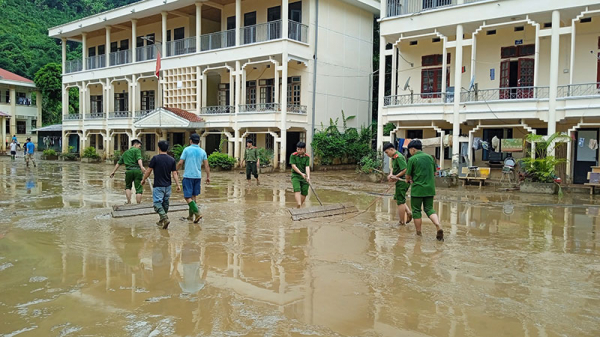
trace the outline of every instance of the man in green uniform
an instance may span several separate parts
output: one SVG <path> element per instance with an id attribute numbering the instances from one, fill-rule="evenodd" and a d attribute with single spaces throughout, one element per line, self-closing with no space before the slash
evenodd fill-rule
<path id="1" fill-rule="evenodd" d="M 248 183 L 250 183 L 252 174 L 257 179 L 257 185 L 259 185 L 258 173 L 258 169 L 260 166 L 260 160 L 258 152 L 258 148 L 254 146 L 252 139 L 247 139 L 246 145 L 247 144 L 245 152 L 243 164 L 245 163 L 246 167 L 246 175 Z"/>
<path id="2" fill-rule="evenodd" d="M 290 157 L 290 163 L 292 167 L 292 176 L 291 178 L 297 204 L 297 208 L 299 208 L 303 205 L 308 194 L 310 178 L 310 158 L 306 152 L 306 146 L 304 142 L 299 142 L 297 145 L 297 152 L 294 152 Z"/>
<path id="3" fill-rule="evenodd" d="M 408 166 L 406 174 L 408 183 L 412 183 L 411 196 L 411 201 L 412 211 L 415 222 L 416 234 L 420 236 L 422 221 L 421 208 L 423 208 L 426 214 L 435 225 L 437 230 L 436 239 L 443 242 L 443 230 L 441 229 L 439 219 L 434 209 L 433 204 L 435 193 L 435 179 L 434 175 L 436 170 L 436 165 L 432 156 L 422 152 L 422 144 L 420 140 L 414 140 L 409 143 L 408 148 L 411 155 L 408 161 Z"/>
<path id="4" fill-rule="evenodd" d="M 388 143 L 384 145 L 384 151 L 389 158 L 391 158 L 393 170 L 388 176 L 389 182 L 395 181 L 395 190 L 394 199 L 397 203 L 399 219 L 399 225 L 403 226 L 412 220 L 412 214 L 409 208 L 406 204 L 406 194 L 410 185 L 405 181 L 400 179 L 405 175 L 407 167 L 406 161 L 403 155 L 394 148 L 393 144 Z"/>
<path id="5" fill-rule="evenodd" d="M 143 178 L 143 174 L 146 171 L 143 165 L 141 149 L 142 144 L 139 140 L 135 139 L 132 142 L 132 146 L 129 150 L 125 151 L 110 175 L 110 179 L 114 177 L 115 173 L 121 165 L 125 165 L 126 169 L 125 175 L 127 204 L 131 204 L 132 191 L 131 189 L 133 184 L 136 192 L 136 200 L 139 205 L 142 199 L 143 187 L 141 183 Z"/>

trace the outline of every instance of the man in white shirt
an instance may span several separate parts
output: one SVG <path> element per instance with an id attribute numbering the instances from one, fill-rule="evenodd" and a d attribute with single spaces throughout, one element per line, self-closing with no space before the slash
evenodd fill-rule
<path id="1" fill-rule="evenodd" d="M 14 141 L 10 144 L 11 158 L 14 161 L 16 157 L 17 145 L 17 144 L 16 140 L 12 140 Z"/>

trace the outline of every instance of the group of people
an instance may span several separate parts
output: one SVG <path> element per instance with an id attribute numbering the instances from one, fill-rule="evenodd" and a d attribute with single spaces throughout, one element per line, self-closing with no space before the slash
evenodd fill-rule
<path id="1" fill-rule="evenodd" d="M 35 150 L 35 146 L 31 140 L 32 139 L 28 137 L 23 147 L 24 151 L 24 155 L 27 167 L 29 167 L 30 160 L 32 162 L 34 167 L 37 167 L 34 155 Z M 10 152 L 12 161 L 16 160 L 17 151 L 20 147 L 20 145 L 15 134 L 12 138 L 10 145 Z"/>
<path id="2" fill-rule="evenodd" d="M 191 134 L 189 141 L 189 146 L 184 149 L 178 163 L 168 154 L 169 144 L 166 140 L 158 142 L 159 154 L 152 158 L 147 169 L 143 166 L 141 149 L 142 143 L 138 140 L 133 140 L 131 149 L 125 151 L 110 175 L 111 179 L 121 165 L 125 165 L 125 188 L 127 204 L 131 204 L 132 194 L 132 187 L 135 188 L 137 204 L 141 203 L 143 187 L 154 172 L 153 201 L 154 210 L 159 216 L 158 226 L 166 230 L 170 223 L 168 215 L 172 181 L 175 181 L 177 191 L 181 190 L 178 172 L 184 166 L 184 171 L 182 183 L 184 198 L 189 207 L 188 220 L 198 223 L 202 217 L 197 204 L 197 197 L 201 191 L 202 171 L 203 167 L 206 174 L 206 185 L 210 184 L 210 169 L 206 152 L 199 146 L 200 138 L 198 134 Z M 410 156 L 408 160 L 388 142 L 382 150 L 392 159 L 392 171 L 388 176 L 388 180 L 395 183 L 394 199 L 398 207 L 399 225 L 403 226 L 414 219 L 417 236 L 421 236 L 422 218 L 422 209 L 436 227 L 436 240 L 444 241 L 444 234 L 433 206 L 433 201 L 435 194 L 435 178 L 436 164 L 432 157 L 422 151 L 422 143 L 418 140 L 413 140 L 407 145 Z M 310 158 L 306 151 L 306 144 L 300 141 L 296 147 L 297 151 L 291 154 L 289 162 L 292 168 L 291 180 L 297 207 L 302 207 L 305 202 L 310 185 Z M 260 163 L 257 149 L 251 140 L 247 140 L 243 163 L 246 167 L 246 179 L 250 181 L 253 175 L 259 185 L 258 174 Z M 411 202 L 409 207 L 406 201 L 406 194 L 411 188 Z"/>

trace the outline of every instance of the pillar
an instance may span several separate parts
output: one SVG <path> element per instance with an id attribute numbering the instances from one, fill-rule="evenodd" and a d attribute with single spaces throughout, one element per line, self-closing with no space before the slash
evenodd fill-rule
<path id="1" fill-rule="evenodd" d="M 462 71 L 463 43 L 463 26 L 459 24 L 456 30 L 456 52 L 455 63 L 454 96 L 453 119 L 453 132 L 452 161 L 452 168 L 458 170 L 460 159 L 460 146 L 459 142 L 460 126 L 460 117 L 459 113 L 460 105 L 460 94 L 462 86 Z"/>
<path id="2" fill-rule="evenodd" d="M 279 139 L 276 137 L 274 137 L 274 156 L 273 165 L 274 169 L 277 169 L 279 166 L 279 159 L 278 161 L 279 151 L 280 139 Z"/>
<path id="3" fill-rule="evenodd" d="M 287 79 L 288 75 L 288 53 L 284 52 L 282 56 L 282 79 L 283 83 L 281 93 L 281 153 L 281 157 L 280 161 L 282 166 L 281 169 L 285 170 L 287 159 L 287 155 L 286 151 L 287 145 L 287 97 L 288 91 L 287 89 L 288 83 Z M 287 8 L 285 11 L 287 12 Z"/>
<path id="4" fill-rule="evenodd" d="M 440 165 L 440 170 L 443 170 L 444 168 L 444 162 L 445 160 L 444 155 L 444 151 L 443 140 L 445 136 L 445 131 L 441 130 L 440 133 L 440 162 L 439 167 Z"/>
<path id="5" fill-rule="evenodd" d="M 65 74 L 66 72 L 66 56 L 67 50 L 66 52 L 67 39 L 65 38 L 61 38 L 62 59 L 62 73 Z M 84 62 L 85 65 L 85 60 L 83 60 Z M 83 55 L 83 52 L 82 53 Z"/>
<path id="6" fill-rule="evenodd" d="M 477 49 L 476 44 L 477 40 L 476 38 L 477 34 L 473 34 L 472 37 L 471 56 L 471 65 L 470 63 L 471 69 L 471 75 L 469 80 L 471 81 L 476 75 L 476 63 Z M 471 88 L 467 88 L 468 91 Z"/>
<path id="7" fill-rule="evenodd" d="M 69 138 L 66 132 L 66 131 L 63 130 L 62 133 L 62 147 L 61 152 L 63 153 L 67 153 L 68 151 L 68 146 L 69 146 L 68 142 L 68 138 Z"/>
<path id="8" fill-rule="evenodd" d="M 131 62 L 134 63 L 137 61 L 137 20 L 132 18 L 131 23 L 132 27 L 131 46 Z"/>
<path id="9" fill-rule="evenodd" d="M 36 128 L 41 128 L 42 126 L 42 96 L 40 91 L 35 91 L 36 99 L 37 117 L 37 121 Z"/>
<path id="10" fill-rule="evenodd" d="M 206 107 L 207 105 L 207 86 L 208 82 L 207 77 L 204 72 L 202 76 L 202 107 Z M 235 110 L 236 112 L 237 110 L 237 106 Z"/>
<path id="11" fill-rule="evenodd" d="M 534 66 L 534 87 L 538 87 L 539 69 L 539 60 L 540 38 L 540 27 L 539 23 L 535 25 L 536 32 L 535 39 L 535 45 Z"/>
<path id="12" fill-rule="evenodd" d="M 201 96 L 202 91 L 201 87 L 202 83 L 201 76 L 201 67 L 197 65 L 196 70 L 196 113 L 199 114 L 201 113 L 201 108 L 202 94 Z"/>
<path id="13" fill-rule="evenodd" d="M 162 57 L 166 57 L 167 55 L 167 19 L 168 13 L 166 12 L 161 12 L 162 20 L 162 27 L 161 25 L 162 31 L 162 35 L 161 39 L 162 43 L 161 47 L 162 51 L 161 50 Z"/>
<path id="14" fill-rule="evenodd" d="M 110 51 L 111 39 L 111 28 L 112 27 L 108 26 L 106 28 L 106 32 L 105 51 L 106 58 L 105 61 L 105 66 L 108 67 L 110 66 L 110 55 L 111 49 Z M 132 41 L 132 43 L 135 43 L 135 41 Z"/>
<path id="15" fill-rule="evenodd" d="M 275 74 L 274 83 L 275 89 L 274 87 L 275 103 L 277 103 L 277 104 L 281 103 L 280 89 L 280 85 L 279 81 L 280 81 L 279 71 L 279 67 L 275 66 Z M 282 78 L 282 82 L 283 80 L 285 84 L 286 83 L 288 81 Z M 259 101 L 257 96 L 257 102 Z M 257 91 L 257 95 L 258 97 L 258 93 Z"/>
<path id="16" fill-rule="evenodd" d="M 82 70 L 87 70 L 87 66 L 86 62 L 87 56 L 87 33 L 82 33 Z"/>
<path id="17" fill-rule="evenodd" d="M 10 133 L 11 135 L 15 135 L 17 134 L 16 119 L 16 92 L 14 87 L 10 87 L 9 91 L 10 105 L 10 116 L 11 114 L 10 123 Z"/>
<path id="18" fill-rule="evenodd" d="M 383 138 L 383 112 L 385 92 L 385 47 L 386 41 L 383 35 L 380 39 L 380 43 L 379 74 L 378 104 L 377 125 L 377 135 L 376 148 L 379 152 L 382 148 Z M 381 6 L 385 9 L 385 4 L 382 2 Z M 382 18 L 384 13 L 382 11 Z M 313 90 L 317 90 L 314 87 Z"/>
<path id="19" fill-rule="evenodd" d="M 66 85 L 62 85 L 62 114 L 63 118 L 64 116 L 69 114 L 68 103 L 68 93 L 69 89 Z"/>
<path id="20" fill-rule="evenodd" d="M 282 38 L 286 39 L 289 38 L 289 0 L 282 0 L 281 10 L 282 24 Z"/>
<path id="21" fill-rule="evenodd" d="M 380 17 L 383 18 L 387 17 L 387 1 L 381 1 L 380 4 Z M 379 54 L 382 55 L 384 54 Z"/>
<path id="22" fill-rule="evenodd" d="M 196 47 L 196 52 L 200 52 L 201 50 L 201 36 L 202 18 L 201 11 L 202 7 L 202 3 L 197 3 L 195 4 L 196 8 L 196 39 L 195 43 Z"/>
<path id="23" fill-rule="evenodd" d="M 234 156 L 238 162 L 237 162 L 236 166 L 240 164 L 241 164 L 240 147 L 240 131 L 239 129 L 235 129 L 235 136 L 233 144 L 234 144 Z"/>
<path id="24" fill-rule="evenodd" d="M 396 49 L 396 45 L 393 45 L 392 50 L 392 55 L 391 76 L 391 91 L 390 95 L 394 96 L 397 95 L 397 87 L 398 89 L 397 80 L 397 63 L 398 53 L 399 51 L 397 47 Z"/>
<path id="25" fill-rule="evenodd" d="M 1 127 L 0 133 L 1 137 L 1 142 L 0 147 L 3 153 L 4 152 L 6 151 L 6 143 L 7 139 L 6 130 L 6 117 L 2 117 L 1 119 L 1 123 L 0 127 Z"/>
<path id="26" fill-rule="evenodd" d="M 236 46 L 240 46 L 241 44 L 241 15 L 242 17 L 241 8 L 241 0 L 236 0 L 235 5 L 235 36 Z"/>
<path id="27" fill-rule="evenodd" d="M 575 22 L 572 23 L 571 40 L 571 49 L 570 54 L 571 52 L 570 61 L 570 66 L 569 70 L 570 76 L 569 84 L 572 85 L 573 83 L 574 70 L 575 58 L 576 33 L 576 26 Z M 538 42 L 536 37 L 536 44 Z"/>
<path id="28" fill-rule="evenodd" d="M 549 103 L 548 124 L 548 135 L 553 135 L 556 131 L 556 104 L 558 80 L 560 37 L 559 33 L 560 27 L 560 12 L 556 10 L 552 12 L 551 50 L 550 59 Z M 550 146 L 552 149 L 554 146 Z"/>
<path id="29" fill-rule="evenodd" d="M 137 80 L 136 75 L 132 75 L 132 81 L 129 86 L 130 90 L 129 96 L 129 110 L 132 114 L 132 117 L 135 109 L 135 103 L 137 100 L 136 89 L 137 91 Z"/>

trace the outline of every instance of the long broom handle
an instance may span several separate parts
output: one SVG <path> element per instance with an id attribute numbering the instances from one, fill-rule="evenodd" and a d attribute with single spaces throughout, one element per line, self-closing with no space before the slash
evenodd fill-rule
<path id="1" fill-rule="evenodd" d="M 372 169 L 370 170 L 375 171 L 384 175 L 386 174 L 380 170 L 376 169 Z M 398 181 L 401 181 L 406 182 L 406 180 L 401 178 L 398 178 Z"/>
<path id="2" fill-rule="evenodd" d="M 320 199 L 318 195 L 310 182 L 309 181 L 309 185 L 314 195 L 315 195 L 321 206 L 323 206 L 323 204 Z"/>

